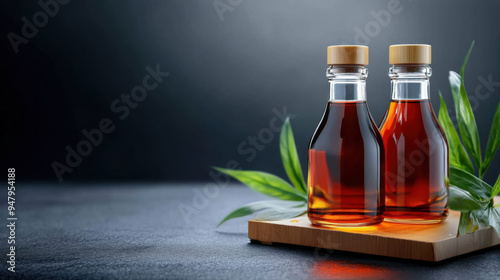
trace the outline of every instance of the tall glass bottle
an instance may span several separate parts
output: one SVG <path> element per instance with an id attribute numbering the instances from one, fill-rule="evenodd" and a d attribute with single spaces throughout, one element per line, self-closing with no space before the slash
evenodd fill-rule
<path id="1" fill-rule="evenodd" d="M 384 153 L 382 139 L 378 130 L 370 115 L 366 101 L 366 86 L 368 55 L 368 46 L 329 46 L 328 51 L 328 63 L 327 76 L 330 86 L 330 97 L 324 114 L 311 139 L 308 152 L 308 217 L 313 224 L 328 226 L 362 226 L 378 223 L 383 220 L 382 213 L 384 209 Z"/>
<path id="2" fill-rule="evenodd" d="M 433 111 L 429 97 L 429 79 L 431 75 L 431 45 L 392 45 L 389 50 L 391 67 L 389 73 L 391 80 L 392 96 L 390 105 L 382 122 L 380 131 L 384 142 L 386 157 L 386 209 L 384 216 L 386 221 L 404 223 L 422 224 L 437 223 L 445 219 L 448 214 L 448 187 L 445 179 L 448 175 L 448 147 L 445 135 L 441 128 Z"/>

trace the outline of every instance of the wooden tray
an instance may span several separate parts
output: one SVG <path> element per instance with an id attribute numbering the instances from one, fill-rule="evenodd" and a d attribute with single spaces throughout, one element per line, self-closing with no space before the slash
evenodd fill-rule
<path id="1" fill-rule="evenodd" d="M 495 232 L 491 227 L 479 230 L 471 234 L 462 235 L 457 237 L 457 232 L 460 212 L 450 211 L 450 215 L 443 223 L 431 225 L 407 225 L 384 222 L 374 226 L 354 228 L 325 228 L 312 225 L 306 215 L 297 218 L 278 221 L 269 221 L 249 220 L 248 235 L 251 240 L 258 241 L 266 245 L 272 245 L 272 243 L 279 243 L 314 247 L 393 257 L 408 259 L 430 261 L 439 261 L 500 244 L 500 240 Z"/>

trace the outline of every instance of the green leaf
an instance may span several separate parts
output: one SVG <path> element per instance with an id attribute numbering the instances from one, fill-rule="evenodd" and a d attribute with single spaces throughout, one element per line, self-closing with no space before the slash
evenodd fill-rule
<path id="1" fill-rule="evenodd" d="M 448 141 L 449 149 L 449 159 L 451 165 L 467 171 L 470 173 L 474 173 L 474 168 L 470 159 L 461 142 L 458 134 L 449 116 L 446 104 L 440 92 L 439 91 L 440 99 L 440 106 L 438 118 L 441 125 L 446 135 Z"/>
<path id="2" fill-rule="evenodd" d="M 459 220 L 458 233 L 458 235 L 462 235 L 467 233 L 467 228 L 470 222 L 470 212 L 461 212 Z"/>
<path id="3" fill-rule="evenodd" d="M 473 216 L 481 225 L 485 227 L 489 226 L 489 208 L 485 210 L 475 210 L 471 212 L 471 216 Z"/>
<path id="4" fill-rule="evenodd" d="M 497 195 L 500 191 L 500 173 L 496 181 L 496 182 L 493 187 L 491 191 L 491 198 L 492 198 Z"/>
<path id="5" fill-rule="evenodd" d="M 254 213 L 258 211 L 267 210 L 265 209 L 281 208 L 288 207 L 293 209 L 293 207 L 299 207 L 304 205 L 304 203 L 293 202 L 287 201 L 258 201 L 251 203 L 247 204 L 233 211 L 228 215 L 219 223 L 217 227 L 218 227 L 225 222 L 232 219 L 249 215 Z"/>
<path id="6" fill-rule="evenodd" d="M 284 180 L 274 175 L 268 173 L 256 171 L 249 171 L 235 170 L 213 167 L 218 171 L 228 175 L 238 180 L 252 189 L 266 195 L 284 200 L 299 201 L 307 201 L 307 198 L 305 194 L 294 188 Z"/>
<path id="7" fill-rule="evenodd" d="M 469 212 L 475 210 L 485 209 L 488 205 L 488 201 L 484 202 L 479 200 L 475 198 L 468 192 L 464 190 L 454 186 L 450 186 L 449 189 L 450 194 L 449 201 L 449 205 L 452 210 L 464 212 Z"/>
<path id="8" fill-rule="evenodd" d="M 287 117 L 282 128 L 280 136 L 280 149 L 283 165 L 290 180 L 295 187 L 303 193 L 307 193 L 306 185 L 305 184 L 301 167 L 295 143 L 293 133 L 290 122 L 288 117 Z"/>
<path id="9" fill-rule="evenodd" d="M 472 214 L 472 211 L 469 215 L 470 221 L 466 228 L 466 233 L 471 233 L 479 229 L 479 223 L 475 215 Z"/>
<path id="10" fill-rule="evenodd" d="M 492 226 L 496 232 L 499 238 L 500 238 L 500 210 L 495 208 L 490 208 L 489 211 L 489 218 L 490 226 Z"/>
<path id="11" fill-rule="evenodd" d="M 494 157 L 499 147 L 500 143 L 500 103 L 499 101 L 493 120 L 490 132 L 487 146 L 485 155 L 485 159 L 481 166 L 480 173 L 480 177 L 484 176 Z"/>
<path id="12" fill-rule="evenodd" d="M 490 200 L 491 196 L 492 187 L 487 183 L 468 172 L 452 166 L 451 165 L 449 170 L 450 178 L 450 183 L 455 186 L 475 195 L 481 198 Z"/>
<path id="13" fill-rule="evenodd" d="M 307 213 L 307 208 L 304 203 L 304 206 L 299 208 L 273 208 L 260 212 L 255 218 L 255 219 L 260 220 L 280 220 L 292 218 L 303 215 L 303 214 Z"/>
<path id="14" fill-rule="evenodd" d="M 463 63 L 461 68 L 460 75 L 462 77 L 464 77 L 464 73 L 466 65 L 468 61 L 470 55 L 472 51 L 473 47 L 475 43 L 475 40 L 473 40 L 470 46 Z"/>
<path id="15" fill-rule="evenodd" d="M 460 134 L 463 142 L 467 150 L 471 155 L 479 171 L 482 163 L 481 151 L 478 132 L 475 118 L 465 90 L 463 87 L 463 79 L 456 73 L 450 70 L 449 80 L 454 101 Z"/>

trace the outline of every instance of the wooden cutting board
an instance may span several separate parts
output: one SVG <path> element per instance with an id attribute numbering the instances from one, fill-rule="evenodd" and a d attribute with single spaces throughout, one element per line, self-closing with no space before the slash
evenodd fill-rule
<path id="1" fill-rule="evenodd" d="M 312 225 L 306 215 L 297 218 L 277 221 L 269 221 L 249 220 L 248 235 L 251 240 L 259 241 L 263 244 L 270 245 L 277 243 L 315 247 L 399 258 L 429 261 L 439 261 L 460 255 L 490 247 L 500 244 L 500 240 L 492 227 L 481 229 L 475 232 L 457 237 L 457 232 L 460 212 L 450 211 L 450 215 L 443 223 L 431 225 L 407 225 L 384 222 L 375 226 L 342 228 L 326 228 Z"/>

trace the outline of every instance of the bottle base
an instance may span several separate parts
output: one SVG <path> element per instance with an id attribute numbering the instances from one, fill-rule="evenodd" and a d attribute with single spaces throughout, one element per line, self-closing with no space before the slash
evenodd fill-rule
<path id="1" fill-rule="evenodd" d="M 447 218 L 448 214 L 448 210 L 441 211 L 437 212 L 432 212 L 414 211 L 409 210 L 405 211 L 387 211 L 383 214 L 384 218 L 384 221 L 392 223 L 409 224 L 435 224 L 443 222 Z"/>
<path id="2" fill-rule="evenodd" d="M 443 222 L 445 219 L 446 218 L 433 220 L 417 219 L 399 219 L 387 218 L 387 216 L 384 220 L 385 222 L 403 224 L 423 224 L 421 225 L 428 224 L 437 224 Z"/>
<path id="3" fill-rule="evenodd" d="M 308 216 L 310 221 L 314 225 L 326 227 L 357 227 L 368 226 L 378 224 L 380 223 L 385 219 L 381 216 L 356 215 L 351 214 L 347 215 L 327 215 L 309 214 Z"/>

